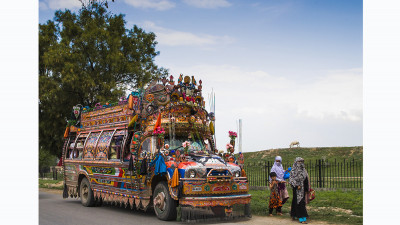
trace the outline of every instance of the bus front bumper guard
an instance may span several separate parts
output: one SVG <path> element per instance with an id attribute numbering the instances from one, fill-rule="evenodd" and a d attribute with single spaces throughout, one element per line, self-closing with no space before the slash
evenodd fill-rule
<path id="1" fill-rule="evenodd" d="M 238 195 L 222 196 L 218 196 L 196 197 L 184 197 L 179 199 L 179 204 L 182 205 L 196 207 L 208 207 L 221 206 L 230 207 L 236 204 L 249 204 L 251 200 L 251 195 L 249 194 L 246 194 L 242 195 Z"/>

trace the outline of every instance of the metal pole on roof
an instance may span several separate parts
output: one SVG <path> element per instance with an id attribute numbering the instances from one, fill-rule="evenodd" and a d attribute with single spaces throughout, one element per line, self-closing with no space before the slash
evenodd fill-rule
<path id="1" fill-rule="evenodd" d="M 242 119 L 239 119 L 239 152 L 242 152 Z"/>
<path id="2" fill-rule="evenodd" d="M 218 150 L 217 146 L 216 133 L 216 119 L 214 121 L 214 133 L 215 145 Z M 213 99 L 214 97 L 213 102 L 213 106 L 214 118 L 216 118 L 215 108 L 215 92 L 213 92 Z"/>

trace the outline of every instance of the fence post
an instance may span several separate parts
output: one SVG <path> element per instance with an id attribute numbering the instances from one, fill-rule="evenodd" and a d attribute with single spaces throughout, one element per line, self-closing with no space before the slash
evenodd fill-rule
<path id="1" fill-rule="evenodd" d="M 319 173 L 319 188 L 322 188 L 322 177 L 321 168 L 322 164 L 321 166 L 321 160 L 318 161 Z"/>
<path id="2" fill-rule="evenodd" d="M 326 164 L 325 160 L 322 160 L 322 186 L 325 187 L 325 176 L 326 176 L 325 174 L 326 170 L 325 172 L 326 168 Z"/>
<path id="3" fill-rule="evenodd" d="M 269 173 L 270 163 L 271 162 L 267 161 L 267 166 L 265 167 L 266 175 L 266 187 L 268 187 L 269 177 Z"/>

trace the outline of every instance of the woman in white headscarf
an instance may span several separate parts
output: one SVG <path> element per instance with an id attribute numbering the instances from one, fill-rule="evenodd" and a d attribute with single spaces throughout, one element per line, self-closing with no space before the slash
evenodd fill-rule
<path id="1" fill-rule="evenodd" d="M 309 195 L 310 185 L 308 173 L 305 168 L 304 159 L 300 157 L 297 157 L 293 165 L 290 176 L 289 182 L 293 189 L 293 198 L 291 208 L 291 216 L 293 219 L 298 218 L 300 223 L 307 224 L 306 219 L 308 216 L 306 206 L 309 202 Z"/>
<path id="2" fill-rule="evenodd" d="M 274 164 L 271 169 L 271 172 L 275 172 L 277 175 L 276 179 L 279 183 L 278 184 L 278 192 L 281 202 L 282 200 L 282 205 L 287 201 L 289 197 L 286 187 L 284 179 L 284 174 L 285 170 L 283 169 L 282 162 L 282 157 L 280 156 L 276 156 Z M 270 180 L 272 179 L 270 178 L 269 178 Z"/>

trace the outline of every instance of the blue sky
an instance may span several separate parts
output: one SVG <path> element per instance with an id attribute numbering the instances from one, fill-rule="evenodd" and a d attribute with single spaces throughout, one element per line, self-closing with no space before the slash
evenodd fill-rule
<path id="1" fill-rule="evenodd" d="M 222 149 L 228 140 L 228 130 L 236 130 L 236 119 L 243 119 L 243 151 L 250 151 L 287 147 L 291 141 L 298 140 L 302 146 L 349 146 L 362 145 L 363 112 L 362 97 L 362 49 L 363 43 L 362 0 L 325 0 L 321 1 L 299 0 L 236 1 L 232 0 L 153 0 L 149 1 L 129 0 L 116 0 L 115 4 L 110 1 L 109 8 L 115 14 L 124 13 L 127 26 L 131 27 L 135 24 L 157 35 L 159 56 L 155 57 L 158 65 L 168 68 L 175 77 L 180 73 L 191 75 L 203 80 L 205 97 L 212 87 L 216 93 L 216 114 L 217 146 Z M 53 18 L 55 10 L 67 8 L 77 11 L 80 3 L 76 0 L 39 0 L 39 22 L 42 23 Z"/>

